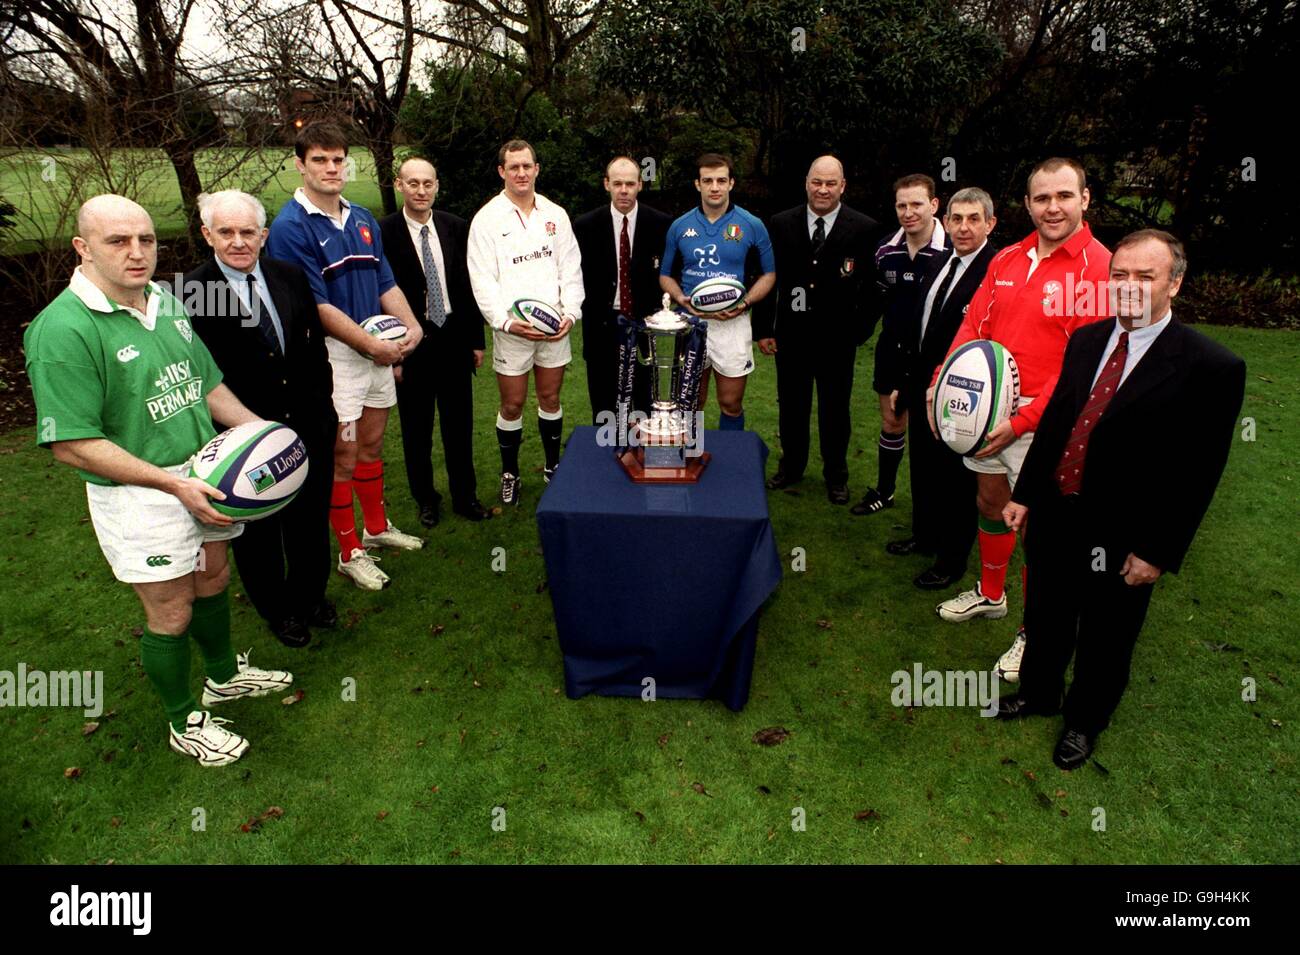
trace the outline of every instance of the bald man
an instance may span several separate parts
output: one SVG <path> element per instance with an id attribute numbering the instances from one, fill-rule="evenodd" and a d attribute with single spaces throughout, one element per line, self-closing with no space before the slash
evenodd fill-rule
<path id="1" fill-rule="evenodd" d="M 233 763 L 248 749 L 248 741 L 222 727 L 230 721 L 213 718 L 206 707 L 245 696 L 259 696 L 289 687 L 292 674 L 249 667 L 246 654 L 232 653 L 226 545 L 242 528 L 212 508 L 210 500 L 224 495 L 188 474 L 191 457 L 216 434 L 213 418 L 231 427 L 259 419 L 232 394 L 202 340 L 195 336 L 180 301 L 151 281 L 157 263 L 157 238 L 147 211 L 124 197 L 103 194 L 88 201 L 79 212 L 73 246 L 81 260 L 67 288 L 33 320 L 24 337 L 27 368 L 37 406 L 38 442 L 85 479 L 91 520 L 97 538 L 116 578 L 133 586 L 147 618 L 140 644 L 142 666 L 158 693 L 168 717 L 171 748 L 207 767 Z M 195 700 L 190 684 L 190 637 L 199 645 L 206 673 L 201 705 Z"/>
<path id="2" fill-rule="evenodd" d="M 870 259 L 881 230 L 876 221 L 841 202 L 847 183 L 842 163 L 830 155 L 818 157 L 810 166 L 805 181 L 806 202 L 771 217 L 769 227 L 776 259 L 777 286 L 769 307 L 755 309 L 754 334 L 764 355 L 775 355 L 782 458 L 766 486 L 776 491 L 800 482 L 809 459 L 811 406 L 814 385 L 817 391 L 819 442 L 827 494 L 832 504 L 843 505 L 849 501 L 847 454 L 850 430 L 850 401 L 857 347 L 870 337 L 872 319 L 879 311 Z"/>
<path id="3" fill-rule="evenodd" d="M 611 201 L 574 219 L 574 231 L 581 251 L 586 317 L 581 335 L 594 424 L 602 412 L 616 413 L 618 345 L 616 335 L 618 313 L 641 319 L 659 310 L 661 303 L 658 274 L 670 216 L 639 201 L 643 180 L 640 167 L 631 157 L 619 156 L 607 163 L 602 183 Z M 637 369 L 632 407 L 649 413 L 649 378 Z"/>

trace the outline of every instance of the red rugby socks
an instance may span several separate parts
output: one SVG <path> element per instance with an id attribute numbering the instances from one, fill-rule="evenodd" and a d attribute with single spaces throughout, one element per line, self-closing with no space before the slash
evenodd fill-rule
<path id="1" fill-rule="evenodd" d="M 1001 521 L 991 521 L 981 516 L 979 520 L 979 550 L 981 561 L 981 573 L 980 590 L 983 596 L 994 601 L 1000 600 L 1004 594 L 1007 566 L 1016 545 L 1016 535 Z"/>
<path id="2" fill-rule="evenodd" d="M 383 461 L 364 462 L 358 461 L 353 471 L 353 485 L 356 495 L 360 502 L 365 530 L 372 535 L 382 534 L 388 526 L 383 499 Z"/>
<path id="3" fill-rule="evenodd" d="M 362 548 L 361 542 L 356 532 L 353 502 L 353 486 L 351 481 L 336 481 L 333 484 L 331 499 L 330 523 L 339 544 L 342 558 L 345 562 L 351 558 L 353 550 Z"/>

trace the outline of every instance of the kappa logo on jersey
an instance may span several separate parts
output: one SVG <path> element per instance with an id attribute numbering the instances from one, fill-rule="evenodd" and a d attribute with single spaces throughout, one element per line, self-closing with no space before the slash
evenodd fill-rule
<path id="1" fill-rule="evenodd" d="M 182 318 L 174 320 L 174 324 L 178 331 L 187 343 L 192 343 L 193 337 L 192 327 L 187 319 Z"/>
<path id="2" fill-rule="evenodd" d="M 698 237 L 698 233 L 692 227 L 688 227 L 682 234 L 682 238 L 693 238 Z"/>
<path id="3" fill-rule="evenodd" d="M 141 354 L 133 344 L 128 344 L 116 352 L 119 362 L 126 363 L 136 358 Z"/>
<path id="4" fill-rule="evenodd" d="M 724 232 L 724 239 L 730 241 L 740 241 L 743 237 L 744 233 L 738 224 L 733 223 L 727 226 Z"/>
<path id="5" fill-rule="evenodd" d="M 359 225 L 359 233 L 363 241 L 368 245 L 373 244 L 371 232 L 368 226 L 364 225 Z"/>

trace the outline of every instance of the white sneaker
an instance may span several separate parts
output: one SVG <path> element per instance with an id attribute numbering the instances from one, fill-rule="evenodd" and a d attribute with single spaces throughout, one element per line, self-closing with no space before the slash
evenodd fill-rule
<path id="1" fill-rule="evenodd" d="M 424 545 L 424 541 L 420 538 L 400 531 L 389 521 L 386 530 L 374 536 L 367 531 L 363 532 L 362 542 L 365 547 L 380 546 L 404 550 L 414 550 L 421 549 Z"/>
<path id="2" fill-rule="evenodd" d="M 338 565 L 338 572 L 352 579 L 359 588 L 369 590 L 381 590 L 391 579 L 375 565 L 379 559 L 370 555 L 363 549 L 353 549 L 350 559 L 345 562 L 340 554 Z"/>
<path id="3" fill-rule="evenodd" d="M 200 766 L 220 766 L 234 762 L 247 751 L 249 744 L 247 740 L 222 728 L 230 720 L 214 717 L 204 711 L 194 711 L 189 714 L 185 731 L 181 734 L 169 722 L 170 746 L 176 752 L 196 758 Z"/>
<path id="4" fill-rule="evenodd" d="M 993 619 L 1005 617 L 1007 613 L 1006 596 L 1005 590 L 998 602 L 991 600 L 983 595 L 978 582 L 973 590 L 963 592 L 939 604 L 936 608 L 936 613 L 945 620 L 952 622 L 963 622 L 979 616 L 986 616 Z"/>
<path id="5" fill-rule="evenodd" d="M 544 483 L 549 486 L 556 472 L 558 465 L 555 467 L 544 467 L 543 473 L 544 477 Z"/>
<path id="6" fill-rule="evenodd" d="M 210 679 L 205 680 L 201 703 L 205 707 L 244 697 L 260 697 L 276 691 L 288 688 L 293 682 L 293 675 L 286 671 L 260 669 L 249 666 L 249 650 L 236 656 L 237 674 L 226 683 L 218 684 Z"/>
<path id="7" fill-rule="evenodd" d="M 1017 631 L 1013 644 L 998 660 L 996 664 L 996 668 L 999 678 L 1009 683 L 1017 683 L 1019 679 L 1019 673 L 1026 644 L 1026 632 L 1024 626 L 1020 626 Z"/>

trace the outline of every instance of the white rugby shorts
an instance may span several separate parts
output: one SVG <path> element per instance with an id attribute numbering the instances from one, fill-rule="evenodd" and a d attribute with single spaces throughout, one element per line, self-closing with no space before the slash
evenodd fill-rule
<path id="1" fill-rule="evenodd" d="M 750 311 L 739 316 L 729 320 L 707 319 L 708 330 L 705 368 L 712 368 L 719 374 L 726 377 L 747 377 L 754 369 L 752 330 Z"/>
<path id="2" fill-rule="evenodd" d="M 327 335 L 326 343 L 333 376 L 333 402 L 340 424 L 359 420 L 365 407 L 390 408 L 397 404 L 396 386 L 392 367 L 378 365 L 340 340 Z"/>
<path id="3" fill-rule="evenodd" d="M 86 483 L 91 521 L 102 551 L 117 579 L 126 583 L 162 582 L 186 576 L 196 569 L 202 545 L 207 542 L 231 540 L 243 532 L 243 523 L 221 526 L 200 523 L 174 495 L 156 489 L 135 485 L 104 486 Z M 164 469 L 174 474 L 186 475 L 190 467 L 187 463 Z"/>
<path id="4" fill-rule="evenodd" d="M 517 376 L 527 374 L 535 365 L 544 368 L 563 367 L 572 361 L 570 342 L 571 333 L 558 341 L 534 341 L 494 328 L 492 339 L 492 368 L 498 375 Z"/>
<path id="5" fill-rule="evenodd" d="M 1012 490 L 1016 483 L 1034 436 L 1034 432 L 1030 430 L 996 454 L 985 458 L 963 457 L 966 467 L 978 473 L 995 474 L 1006 474 Z M 1034 399 L 1028 399 L 1021 397 L 1017 411 L 1029 406 Z"/>

